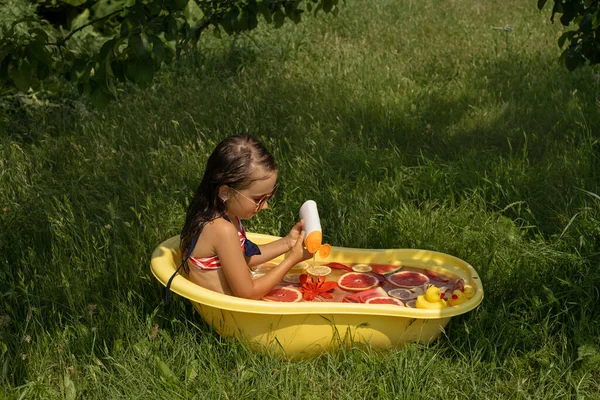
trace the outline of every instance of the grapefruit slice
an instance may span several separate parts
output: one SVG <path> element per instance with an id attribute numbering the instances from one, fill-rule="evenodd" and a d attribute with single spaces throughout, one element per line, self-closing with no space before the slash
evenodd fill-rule
<path id="1" fill-rule="evenodd" d="M 384 264 L 370 264 L 371 267 L 373 272 L 379 274 L 384 275 L 392 273 L 397 271 L 402 268 L 402 265 Z"/>
<path id="2" fill-rule="evenodd" d="M 400 306 L 404 306 L 404 305 L 401 301 L 396 298 L 392 297 L 373 297 L 368 299 L 365 303 L 368 304 L 390 304 Z"/>
<path id="3" fill-rule="evenodd" d="M 365 303 L 369 299 L 373 297 L 386 297 L 387 295 L 384 289 L 378 286 L 379 287 L 358 292 L 351 295 L 346 296 L 344 299 L 345 302 L 354 302 Z"/>
<path id="4" fill-rule="evenodd" d="M 424 274 L 418 272 L 410 271 L 399 271 L 387 276 L 387 280 L 392 284 L 398 287 L 405 288 L 411 288 L 422 285 L 429 282 L 429 278 Z"/>
<path id="5" fill-rule="evenodd" d="M 379 285 L 379 280 L 374 276 L 370 274 L 354 272 L 350 272 L 341 276 L 338 281 L 338 286 L 342 289 L 349 291 L 362 291 L 367 290 Z"/>
<path id="6" fill-rule="evenodd" d="M 263 300 L 274 302 L 299 302 L 302 298 L 302 293 L 298 289 L 290 287 L 276 287 L 266 294 L 263 298 Z"/>

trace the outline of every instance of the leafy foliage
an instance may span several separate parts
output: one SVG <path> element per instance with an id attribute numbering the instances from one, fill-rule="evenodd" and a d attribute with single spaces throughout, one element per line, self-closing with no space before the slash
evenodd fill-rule
<path id="1" fill-rule="evenodd" d="M 564 48 L 566 43 L 568 43 L 561 56 L 567 68 L 572 71 L 578 67 L 587 64 L 594 65 L 600 63 L 600 18 L 599 11 L 600 0 L 553 0 L 554 4 L 552 10 L 551 21 L 554 22 L 556 14 L 561 14 L 560 19 L 561 24 L 566 27 L 572 26 L 576 28 L 563 33 L 558 40 L 559 47 Z M 538 7 L 541 11 L 548 1 L 546 0 L 538 0 Z"/>
<path id="2" fill-rule="evenodd" d="M 118 83 L 131 82 L 141 87 L 148 87 L 163 64 L 168 64 L 196 46 L 202 33 L 211 28 L 219 38 L 223 32 L 231 35 L 257 28 L 260 19 L 278 29 L 288 19 L 298 24 L 306 11 L 316 14 L 321 11 L 338 15 L 337 0 L 95 0 L 39 0 L 32 5 L 25 0 L 9 0 L 0 17 L 0 34 L 3 39 L 0 45 L 0 90 L 26 91 L 50 78 L 65 78 L 77 86 L 81 94 L 88 94 L 97 105 L 104 105 L 117 96 Z"/>

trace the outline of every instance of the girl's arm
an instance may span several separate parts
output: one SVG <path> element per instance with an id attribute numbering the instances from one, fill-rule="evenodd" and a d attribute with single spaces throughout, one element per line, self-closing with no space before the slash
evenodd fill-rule
<path id="1" fill-rule="evenodd" d="M 303 228 L 303 219 L 297 223 L 295 225 L 286 236 L 270 243 L 261 245 L 258 246 L 262 254 L 248 258 L 248 265 L 253 266 L 259 265 L 275 258 L 291 250 L 297 241 Z"/>
<path id="2" fill-rule="evenodd" d="M 253 280 L 244 258 L 235 228 L 231 225 L 231 229 L 224 229 L 215 234 L 215 249 L 221 263 L 221 267 L 233 295 L 244 298 L 253 299 L 260 299 L 280 282 L 288 271 L 296 264 L 313 256 L 307 250 L 303 248 L 302 240 L 304 236 L 304 232 L 302 232 L 289 254 L 279 265 L 275 267 L 262 277 Z"/>

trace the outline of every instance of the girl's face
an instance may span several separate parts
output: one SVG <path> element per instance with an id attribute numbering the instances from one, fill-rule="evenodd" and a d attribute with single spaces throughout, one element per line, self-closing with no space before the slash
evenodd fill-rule
<path id="1" fill-rule="evenodd" d="M 265 174 L 263 171 L 260 176 L 265 179 L 260 179 L 253 182 L 248 188 L 240 190 L 230 189 L 230 197 L 226 204 L 227 213 L 230 213 L 243 219 L 248 219 L 252 217 L 262 210 L 269 208 L 268 201 L 272 196 L 277 188 L 276 182 L 277 180 L 277 171 L 266 172 L 266 178 L 264 178 Z"/>

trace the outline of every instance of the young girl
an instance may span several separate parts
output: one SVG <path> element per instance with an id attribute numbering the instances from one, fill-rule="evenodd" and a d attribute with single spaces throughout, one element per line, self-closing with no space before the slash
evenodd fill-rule
<path id="1" fill-rule="evenodd" d="M 241 220 L 251 218 L 268 207 L 268 202 L 277 190 L 277 167 L 273 157 L 260 142 L 248 135 L 234 135 L 219 143 L 208 160 L 204 175 L 187 212 L 187 216 L 181 235 L 180 247 L 184 256 L 192 250 L 185 266 L 190 280 L 199 285 L 218 292 L 251 299 L 259 299 L 277 285 L 294 265 L 313 256 L 303 246 L 303 221 L 298 222 L 285 237 L 270 243 L 258 246 L 247 239 Z M 286 252 L 290 252 L 284 260 L 265 275 L 256 279 L 252 278 L 250 267 L 264 263 Z"/>

